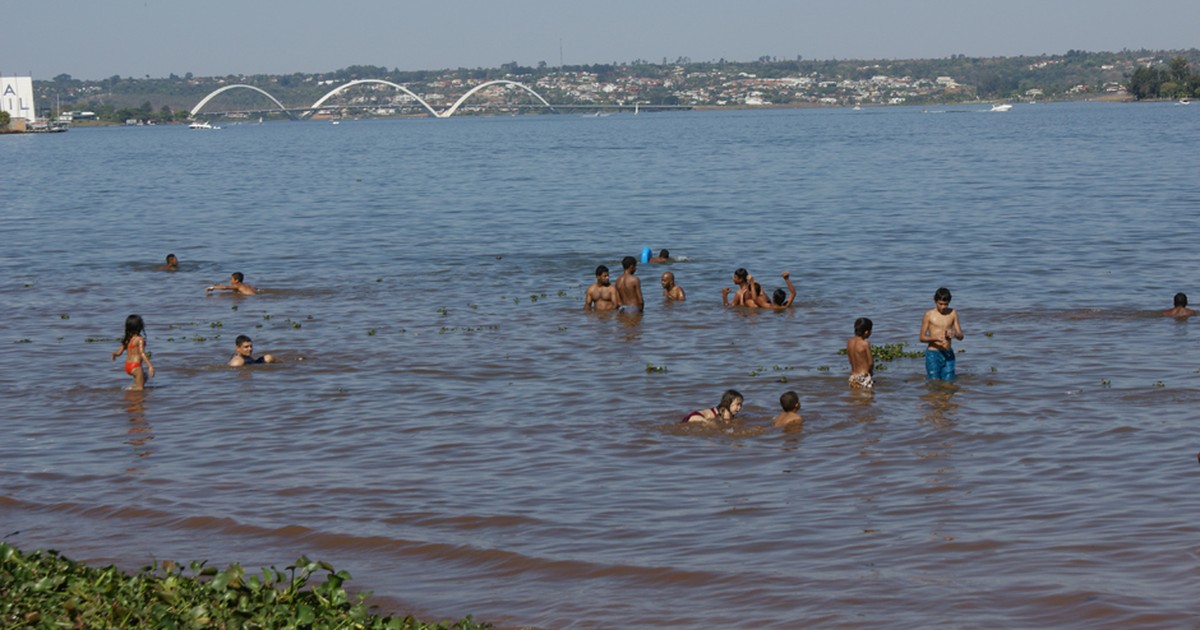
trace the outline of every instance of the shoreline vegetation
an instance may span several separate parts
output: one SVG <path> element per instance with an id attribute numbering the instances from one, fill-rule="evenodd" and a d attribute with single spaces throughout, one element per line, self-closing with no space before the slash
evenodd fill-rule
<path id="1" fill-rule="evenodd" d="M 0 543 L 0 627 L 120 628 L 125 627 L 171 628 L 217 627 L 222 628 L 347 628 L 417 630 L 483 630 L 493 626 L 472 620 L 470 614 L 458 621 L 425 622 L 411 617 L 377 615 L 365 601 L 371 593 L 350 594 L 342 587 L 352 576 L 323 562 L 312 561 L 303 556 L 282 571 L 272 567 L 253 574 L 234 563 L 222 571 L 198 561 L 183 565 L 170 561 L 157 562 L 130 575 L 111 565 L 99 569 L 66 558 L 53 550 L 25 553 L 6 543 Z M 321 583 L 309 583 L 322 571 L 326 572 Z"/>
<path id="2" fill-rule="evenodd" d="M 239 85 L 255 88 L 221 92 L 199 115 L 220 111 L 232 117 L 280 119 L 286 117 L 262 90 L 290 108 L 302 109 L 338 91 L 318 115 L 386 117 L 427 114 L 416 99 L 383 82 L 403 86 L 438 110 L 446 109 L 471 87 L 492 81 L 510 81 L 526 86 L 554 105 L 569 106 L 576 110 L 654 108 L 737 109 L 906 105 L 933 106 L 977 103 L 1200 98 L 1200 74 L 1191 71 L 1200 61 L 1200 48 L 1180 51 L 1146 50 L 1111 52 L 1069 51 L 1065 54 L 984 58 L 959 55 L 936 59 L 817 60 L 764 57 L 747 62 L 721 60 L 697 62 L 685 57 L 654 63 L 642 59 L 604 64 L 550 66 L 543 61 L 527 67 L 514 61 L 495 68 L 415 70 L 358 65 L 327 72 L 199 77 L 189 73 L 161 78 L 112 77 L 85 81 L 64 74 L 33 82 L 39 116 L 54 117 L 61 112 L 122 125 L 129 121 L 164 123 L 191 119 L 190 109 L 214 92 Z M 527 92 L 499 84 L 473 95 L 459 114 L 542 113 L 542 104 Z M 369 82 L 338 90 L 353 80 Z"/>

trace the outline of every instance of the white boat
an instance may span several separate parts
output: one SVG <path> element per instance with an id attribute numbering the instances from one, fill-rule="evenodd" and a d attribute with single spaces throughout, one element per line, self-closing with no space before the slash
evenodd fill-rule
<path id="1" fill-rule="evenodd" d="M 1178 104 L 1181 105 L 1190 105 L 1191 101 L 1187 98 L 1181 98 L 1183 99 L 1179 99 Z"/>
<path id="2" fill-rule="evenodd" d="M 1014 105 L 1005 103 L 1006 104 L 996 104 L 988 111 L 993 112 L 1006 112 L 1010 111 Z"/>
<path id="3" fill-rule="evenodd" d="M 221 127 L 212 125 L 206 121 L 195 121 L 190 123 L 188 127 L 190 129 L 213 130 L 219 130 Z"/>

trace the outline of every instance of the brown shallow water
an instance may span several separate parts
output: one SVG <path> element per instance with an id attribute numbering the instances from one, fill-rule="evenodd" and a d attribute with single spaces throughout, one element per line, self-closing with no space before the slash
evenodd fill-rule
<path id="1" fill-rule="evenodd" d="M 1194 287 L 1197 188 L 1182 145 L 1156 129 L 1195 130 L 1195 121 L 1166 107 L 1064 105 L 999 117 L 894 111 L 859 119 L 837 112 L 698 114 L 585 121 L 574 117 L 237 127 L 198 139 L 180 130 L 87 130 L 0 147 L 24 183 L 5 212 L 4 297 L 0 463 L 0 536 L 25 549 L 52 546 L 77 559 L 137 568 L 154 558 L 284 566 L 303 553 L 344 569 L 387 610 L 542 627 L 1009 627 L 1191 627 L 1197 599 L 1197 401 L 1196 322 L 1158 317 L 1174 292 Z M 847 389 L 843 346 L 858 315 L 876 321 L 874 343 L 910 342 L 937 285 L 951 286 L 966 332 L 954 385 L 927 385 L 919 358 L 891 361 L 872 395 Z M 650 244 L 686 260 L 639 270 L 649 297 L 644 317 L 582 313 L 582 295 L 594 267 Z M 745 313 L 720 308 L 720 289 L 743 264 L 773 289 L 788 268 L 801 291 L 787 313 Z M 158 375 L 144 394 L 126 392 L 127 378 L 108 358 L 128 312 L 143 314 Z M 747 394 L 747 406 L 733 427 L 713 431 L 675 424 L 689 410 L 713 405 L 728 386 Z M 222 367 L 242 332 L 285 362 L 249 369 Z M 204 296 L 203 288 L 239 269 L 266 292 L 255 297 Z M 769 427 L 787 388 L 801 393 L 804 428 L 786 432 Z M 674 270 L 690 301 L 664 305 L 653 290 L 662 269 Z M 153 270 L 168 250 L 184 260 L 177 274 Z M 1120 142 L 1136 133 L 1153 138 L 1153 150 Z M 101 177 L 91 166 L 104 158 L 121 166 Z M 952 224 L 941 240 L 922 227 Z M 1129 192 L 1149 176 L 1156 188 Z"/>

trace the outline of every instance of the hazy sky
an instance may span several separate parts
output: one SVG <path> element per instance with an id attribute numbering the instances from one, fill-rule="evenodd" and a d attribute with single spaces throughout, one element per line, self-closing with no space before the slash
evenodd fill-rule
<path id="1" fill-rule="evenodd" d="M 0 12 L 11 18 L 24 7 L 34 12 L 22 20 L 5 19 L 0 30 L 0 73 L 47 79 L 62 73 L 86 80 L 120 76 L 214 75 L 329 71 L 352 65 L 373 65 L 408 70 L 498 66 L 511 61 L 531 65 L 581 64 L 686 58 L 696 61 L 721 59 L 748 61 L 764 57 L 821 59 L 1036 55 L 1071 50 L 1180 49 L 1200 47 L 1200 0 L 460 0 L 447 2 L 396 0 L 203 0 L 114 0 L 36 4 L 0 0 Z"/>

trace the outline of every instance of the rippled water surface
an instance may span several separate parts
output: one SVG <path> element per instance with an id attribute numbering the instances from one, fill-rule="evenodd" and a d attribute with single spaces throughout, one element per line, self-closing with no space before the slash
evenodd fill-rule
<path id="1" fill-rule="evenodd" d="M 74 558 L 135 568 L 154 558 L 284 566 L 303 553 L 347 570 L 386 610 L 544 627 L 1002 627 L 1191 626 L 1200 600 L 1197 406 L 1200 390 L 1194 322 L 1157 316 L 1177 290 L 1197 295 L 1200 110 L 1164 104 L 1018 105 L 1006 115 L 961 108 L 669 113 L 586 118 L 574 115 L 228 125 L 214 133 L 176 127 L 80 129 L 56 136 L 0 137 L 2 213 L 0 356 L 0 536 L 26 549 L 53 547 Z M 957 385 L 927 386 L 919 358 L 890 361 L 872 396 L 847 389 L 843 347 L 859 315 L 875 320 L 874 343 L 910 343 L 938 285 L 950 287 L 964 327 Z M 582 296 L 597 263 L 613 268 L 646 245 L 681 259 L 638 269 L 649 300 L 641 318 L 582 312 Z M 789 313 L 753 313 L 721 308 L 720 293 L 735 267 L 746 267 L 772 290 L 790 270 L 800 294 Z M 143 314 L 157 375 L 140 395 L 109 355 L 131 312 Z M 746 409 L 728 430 L 695 430 L 675 424 L 689 410 L 713 405 L 730 386 L 746 394 Z M 224 368 L 239 333 L 284 362 L 247 369 Z M 781 392 L 801 394 L 804 427 L 789 433 L 770 428 Z M 264 291 L 253 298 L 204 294 L 235 270 Z M 656 288 L 661 271 L 673 270 L 690 300 L 664 305 Z M 155 271 L 168 251 L 183 261 L 178 273 Z"/>

